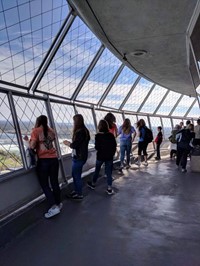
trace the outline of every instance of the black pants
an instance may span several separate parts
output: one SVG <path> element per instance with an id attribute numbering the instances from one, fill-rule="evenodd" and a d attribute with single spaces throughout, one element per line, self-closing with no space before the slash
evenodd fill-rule
<path id="1" fill-rule="evenodd" d="M 187 161 L 188 153 L 189 155 L 190 151 L 189 149 L 185 149 L 183 148 L 177 147 L 177 153 L 176 164 L 178 167 L 180 164 L 183 169 L 186 169 Z"/>
<path id="2" fill-rule="evenodd" d="M 38 160 L 37 169 L 38 176 L 40 184 L 44 193 L 46 197 L 50 207 L 55 204 L 58 205 L 60 202 L 60 189 L 58 181 L 58 174 L 59 166 L 58 159 L 56 158 L 43 158 L 45 159 L 40 159 Z M 49 181 L 50 181 L 51 187 L 51 189 L 49 185 Z"/>
<path id="3" fill-rule="evenodd" d="M 156 154 L 157 159 L 161 159 L 160 156 L 160 145 L 162 144 L 156 143 L 156 150 L 157 156 Z"/>
<path id="4" fill-rule="evenodd" d="M 177 152 L 176 150 L 172 149 L 170 152 L 170 158 L 173 158 L 173 155 L 176 156 Z"/>

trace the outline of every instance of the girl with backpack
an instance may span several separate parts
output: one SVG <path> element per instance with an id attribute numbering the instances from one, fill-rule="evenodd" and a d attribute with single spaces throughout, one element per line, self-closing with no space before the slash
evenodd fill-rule
<path id="1" fill-rule="evenodd" d="M 147 139 L 145 139 L 146 132 L 146 128 L 147 128 L 144 120 L 142 119 L 140 119 L 137 123 L 138 135 L 139 139 L 138 144 L 138 161 L 136 163 L 139 167 L 141 164 L 141 156 L 143 152 L 144 158 L 144 165 L 146 166 L 148 165 L 147 158 L 147 149 L 148 143 Z"/>

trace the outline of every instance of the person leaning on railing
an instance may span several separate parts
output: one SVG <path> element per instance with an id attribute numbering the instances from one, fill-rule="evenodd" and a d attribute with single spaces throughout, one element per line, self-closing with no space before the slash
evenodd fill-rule
<path id="1" fill-rule="evenodd" d="M 30 141 L 30 149 L 36 149 L 37 156 L 38 158 L 37 165 L 36 169 L 40 184 L 49 204 L 50 208 L 45 214 L 45 218 L 50 218 L 60 213 L 62 206 L 60 195 L 60 189 L 58 181 L 58 176 L 59 164 L 58 159 L 57 152 L 53 144 L 55 140 L 55 133 L 53 129 L 48 126 L 48 121 L 46 115 L 42 115 L 37 118 L 35 126 L 32 131 Z M 49 185 L 50 180 L 51 189 Z"/>

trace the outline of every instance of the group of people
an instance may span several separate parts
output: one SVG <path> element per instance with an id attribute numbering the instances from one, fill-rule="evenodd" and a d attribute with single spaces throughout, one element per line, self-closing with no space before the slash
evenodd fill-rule
<path id="1" fill-rule="evenodd" d="M 143 119 L 140 119 L 137 123 L 136 129 L 132 126 L 130 121 L 127 117 L 121 126 L 117 129 L 115 116 L 109 112 L 103 119 L 99 121 L 98 128 L 98 132 L 95 136 L 95 148 L 97 152 L 95 171 L 92 180 L 87 183 L 88 187 L 91 189 L 95 189 L 96 184 L 102 164 L 105 164 L 105 172 L 107 179 L 107 194 L 111 196 L 114 192 L 112 188 L 112 180 L 113 158 L 116 152 L 117 143 L 116 139 L 119 135 L 120 141 L 120 155 L 121 169 L 125 167 L 130 168 L 130 157 L 132 144 L 137 134 L 138 137 L 138 159 L 137 164 L 141 165 L 141 155 L 144 154 L 144 164 L 148 166 L 147 159 L 147 147 L 149 142 L 146 137 L 147 128 Z M 55 137 L 55 131 L 48 126 L 48 121 L 46 115 L 42 115 L 37 118 L 35 126 L 31 133 L 31 137 L 29 141 L 29 147 L 32 151 L 35 150 L 38 158 L 36 169 L 39 181 L 50 207 L 45 214 L 45 218 L 49 218 L 58 214 L 59 214 L 62 208 L 61 198 L 61 194 L 58 179 L 58 172 L 59 168 L 58 155 L 54 145 Z M 88 146 L 90 139 L 90 133 L 84 123 L 84 117 L 80 114 L 76 114 L 73 118 L 74 123 L 73 128 L 72 141 L 64 140 L 63 143 L 72 149 L 72 173 L 74 189 L 69 196 L 75 200 L 83 200 L 82 185 L 82 181 L 81 176 L 83 167 L 87 160 L 88 154 Z M 160 159 L 160 144 L 162 141 L 161 126 L 158 129 L 158 134 L 155 140 L 157 147 L 157 158 Z M 126 164 L 125 161 L 125 155 L 126 157 Z"/>
<path id="2" fill-rule="evenodd" d="M 171 135 L 169 139 L 171 143 L 170 148 L 170 157 L 171 159 L 176 156 L 176 164 L 178 168 L 181 166 L 181 170 L 183 173 L 187 172 L 186 165 L 187 167 L 187 159 L 195 145 L 200 145 L 200 119 L 197 120 L 197 124 L 198 125 L 194 126 L 189 119 L 186 122 L 186 126 L 184 126 L 183 122 L 181 122 L 175 126 L 171 133 Z"/>

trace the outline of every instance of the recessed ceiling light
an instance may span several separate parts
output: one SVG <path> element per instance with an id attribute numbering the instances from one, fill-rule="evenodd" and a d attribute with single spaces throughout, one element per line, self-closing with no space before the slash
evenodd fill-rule
<path id="1" fill-rule="evenodd" d="M 146 55 L 147 53 L 147 51 L 143 50 L 135 50 L 135 51 L 130 53 L 130 55 L 132 55 L 136 57 L 142 57 Z"/>

